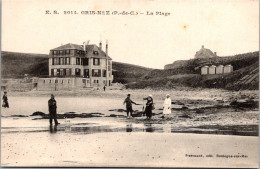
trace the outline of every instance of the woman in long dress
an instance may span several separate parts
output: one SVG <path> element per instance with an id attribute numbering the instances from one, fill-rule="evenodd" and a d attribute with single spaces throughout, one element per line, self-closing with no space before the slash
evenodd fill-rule
<path id="1" fill-rule="evenodd" d="M 163 117 L 162 115 L 163 119 L 165 114 L 166 115 L 171 114 L 171 99 L 169 93 L 168 95 L 167 93 L 166 98 L 163 105 Z"/>
<path id="2" fill-rule="evenodd" d="M 154 105 L 152 95 L 150 95 L 146 98 L 144 98 L 144 100 L 148 100 L 147 101 L 145 109 L 145 112 L 147 119 L 151 119 L 152 115 L 153 103 Z"/>

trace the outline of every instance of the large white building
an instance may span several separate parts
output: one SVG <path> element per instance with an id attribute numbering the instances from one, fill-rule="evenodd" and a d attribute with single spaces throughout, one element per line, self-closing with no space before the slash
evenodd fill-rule
<path id="1" fill-rule="evenodd" d="M 49 77 L 44 78 L 40 78 L 38 82 L 38 90 L 69 90 L 81 88 L 92 87 L 96 87 L 111 86 L 113 80 L 112 69 L 112 59 L 108 55 L 108 44 L 106 44 L 106 49 L 105 53 L 102 49 L 102 42 L 98 46 L 94 44 L 92 45 L 78 45 L 69 43 L 50 50 L 49 57 Z"/>

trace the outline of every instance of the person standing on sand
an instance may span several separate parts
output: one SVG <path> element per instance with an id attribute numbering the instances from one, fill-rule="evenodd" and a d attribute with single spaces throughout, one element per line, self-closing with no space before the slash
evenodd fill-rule
<path id="1" fill-rule="evenodd" d="M 7 96 L 7 92 L 5 91 L 2 99 L 3 101 L 2 107 L 7 108 L 9 108 L 9 105 Z"/>
<path id="2" fill-rule="evenodd" d="M 165 115 L 171 114 L 171 99 L 169 93 L 168 95 L 167 93 L 166 98 L 163 105 L 163 114 L 162 118 L 164 118 L 164 114 Z"/>
<path id="3" fill-rule="evenodd" d="M 136 105 L 138 105 L 130 99 L 130 96 L 132 95 L 128 94 L 126 99 L 124 100 L 123 104 L 126 104 L 127 118 L 130 118 L 129 113 L 129 111 L 132 118 L 132 114 L 133 110 L 132 107 L 132 103 Z"/>
<path id="4" fill-rule="evenodd" d="M 106 86 L 103 87 L 104 91 L 106 90 Z"/>
<path id="5" fill-rule="evenodd" d="M 151 119 L 152 115 L 153 105 L 154 104 L 153 101 L 152 95 L 150 95 L 146 98 L 144 98 L 144 100 L 148 100 L 147 101 L 145 109 L 145 113 L 147 118 L 150 119 Z"/>
<path id="6" fill-rule="evenodd" d="M 51 94 L 51 100 L 50 98 L 48 102 L 49 112 L 49 116 L 50 120 L 49 118 L 50 125 L 52 125 L 52 119 L 54 119 L 55 125 L 61 124 L 59 122 L 58 124 L 57 117 L 57 104 L 55 98 L 54 100 L 54 96 L 55 95 Z"/>

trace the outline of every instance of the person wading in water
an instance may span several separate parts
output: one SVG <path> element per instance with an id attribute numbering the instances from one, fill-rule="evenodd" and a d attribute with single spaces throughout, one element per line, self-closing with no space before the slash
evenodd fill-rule
<path id="1" fill-rule="evenodd" d="M 49 118 L 50 125 L 52 125 L 52 121 L 54 118 L 55 125 L 61 124 L 59 122 L 58 124 L 57 117 L 57 104 L 55 98 L 54 100 L 54 96 L 55 95 L 51 94 L 51 100 L 50 98 L 48 102 L 49 110 L 49 116 L 50 120 Z"/>
<path id="2" fill-rule="evenodd" d="M 126 99 L 124 100 L 123 104 L 126 104 L 127 118 L 130 118 L 131 115 L 132 118 L 132 114 L 133 110 L 132 107 L 132 103 L 136 105 L 138 105 L 130 99 L 130 96 L 132 95 L 128 94 Z M 130 111 L 130 116 L 129 117 L 129 113 Z"/>

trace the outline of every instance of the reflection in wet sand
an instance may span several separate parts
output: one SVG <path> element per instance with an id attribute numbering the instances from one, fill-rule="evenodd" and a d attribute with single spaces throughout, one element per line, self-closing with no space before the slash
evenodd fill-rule
<path id="1" fill-rule="evenodd" d="M 51 124 L 50 127 L 50 133 L 56 133 L 57 131 L 57 125 L 52 126 Z"/>
<path id="2" fill-rule="evenodd" d="M 125 124 L 126 123 L 118 123 L 120 122 L 104 124 L 103 122 L 99 122 L 87 123 L 86 122 L 80 123 L 72 123 L 69 121 L 57 126 L 55 125 L 48 127 L 50 128 L 42 127 L 21 127 L 23 128 L 15 127 L 2 127 L 2 133 L 13 133 L 20 132 L 18 133 L 39 132 L 48 132 L 52 133 L 61 132 L 70 133 L 89 134 L 109 132 L 146 132 L 153 133 L 151 132 L 162 133 L 188 133 L 205 134 L 230 135 L 251 136 L 258 136 L 258 125 L 236 125 L 222 126 L 218 125 L 198 126 L 178 126 L 174 124 L 168 123 L 155 124 L 148 122 L 141 124 L 133 123 L 129 122 Z"/>
<path id="3" fill-rule="evenodd" d="M 131 122 L 130 124 L 127 124 L 126 127 L 126 132 L 132 132 L 133 130 Z"/>

